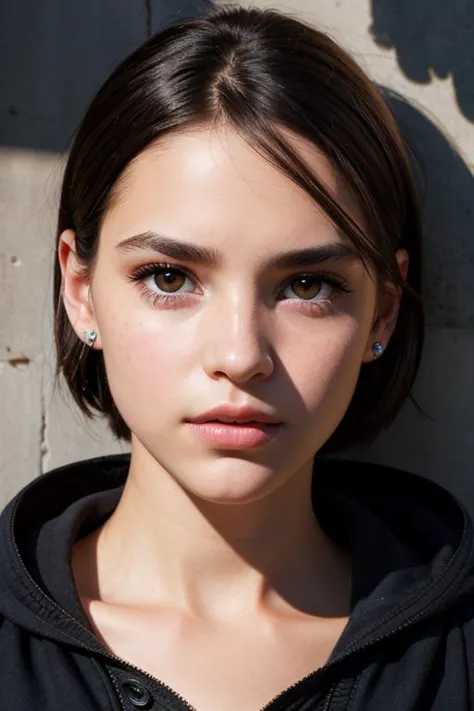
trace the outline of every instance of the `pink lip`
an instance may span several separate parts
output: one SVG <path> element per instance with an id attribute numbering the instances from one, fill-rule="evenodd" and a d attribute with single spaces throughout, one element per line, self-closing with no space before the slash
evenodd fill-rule
<path id="1" fill-rule="evenodd" d="M 202 424 L 212 420 L 227 419 L 235 420 L 240 425 L 250 423 L 280 424 L 280 421 L 274 416 L 270 414 L 248 406 L 244 406 L 238 407 L 224 404 L 207 411 L 198 416 L 187 420 L 193 423 Z"/>
<path id="2" fill-rule="evenodd" d="M 217 446 L 229 449 L 246 449 L 255 447 L 269 442 L 275 435 L 280 426 L 279 424 L 268 424 L 260 422 L 248 422 L 244 424 L 232 424 L 208 421 L 203 423 L 189 422 L 187 424 L 201 440 Z"/>

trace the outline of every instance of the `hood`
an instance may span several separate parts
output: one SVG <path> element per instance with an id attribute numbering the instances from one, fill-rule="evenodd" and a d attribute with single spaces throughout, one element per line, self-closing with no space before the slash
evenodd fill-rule
<path id="1" fill-rule="evenodd" d="M 381 465 L 315 457 L 313 482 L 313 508 L 320 524 L 332 538 L 352 551 L 354 561 L 351 618 L 329 661 L 342 659 L 352 652 L 395 634 L 457 604 L 474 590 L 474 557 L 472 527 L 468 512 L 452 495 L 436 484 L 419 476 Z M 88 623 L 77 596 L 70 566 L 70 554 L 74 541 L 100 525 L 111 515 L 119 500 L 128 473 L 130 454 L 94 458 L 63 466 L 37 478 L 15 496 L 0 516 L 0 614 L 31 633 L 101 654 L 104 650 Z"/>

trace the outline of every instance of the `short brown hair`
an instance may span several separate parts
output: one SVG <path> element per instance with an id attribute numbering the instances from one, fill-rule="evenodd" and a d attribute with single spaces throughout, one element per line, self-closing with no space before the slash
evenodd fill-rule
<path id="1" fill-rule="evenodd" d="M 356 247 L 363 262 L 373 266 L 380 281 L 398 285 L 402 293 L 398 322 L 382 358 L 362 365 L 355 392 L 345 416 L 319 453 L 332 453 L 373 439 L 392 422 L 410 393 L 420 363 L 424 336 L 424 311 L 421 295 L 421 216 L 410 158 L 394 119 L 378 88 L 346 52 L 324 33 L 296 17 L 275 10 L 224 6 L 201 18 L 177 22 L 162 30 L 126 58 L 106 81 L 93 100 L 76 134 L 64 173 L 56 240 L 67 227 L 75 230 L 77 256 L 88 271 L 96 258 L 101 223 L 121 174 L 135 156 L 166 134 L 202 124 L 225 121 L 262 155 L 308 193 Z M 56 257 L 54 282 L 55 326 L 58 376 L 62 373 L 77 404 L 89 416 L 102 412 L 116 437 L 129 440 L 131 432 L 115 406 L 108 384 L 102 351 L 87 348 L 73 330 L 63 305 L 61 271 Z M 306 138 L 323 151 L 353 191 L 365 216 L 366 235 L 337 203 L 277 130 L 281 125 Z M 410 265 L 406 282 L 401 276 L 395 254 L 400 247 L 409 251 Z"/>

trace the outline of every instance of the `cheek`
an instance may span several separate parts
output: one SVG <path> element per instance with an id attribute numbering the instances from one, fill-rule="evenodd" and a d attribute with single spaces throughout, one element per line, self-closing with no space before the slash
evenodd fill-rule
<path id="1" fill-rule="evenodd" d="M 300 453 L 302 460 L 309 459 L 327 441 L 340 424 L 350 404 L 359 375 L 365 344 L 361 335 L 364 331 L 361 323 L 337 330 L 329 328 L 326 334 L 320 332 L 317 338 L 307 340 L 305 344 L 306 355 L 301 353 L 301 348 L 294 352 L 292 371 L 294 375 L 291 381 L 304 410 L 300 412 L 299 434 L 301 445 Z"/>
<path id="2" fill-rule="evenodd" d="M 108 381 L 116 406 L 132 430 L 144 431 L 156 424 L 173 424 L 176 414 L 189 407 L 190 397 L 207 402 L 211 389 L 202 367 L 203 345 L 203 332 L 199 319 L 179 318 L 176 312 L 159 312 L 132 304 L 128 298 L 119 299 L 119 288 L 114 299 L 98 293 L 96 315 L 101 336 Z M 274 379 L 261 392 L 266 394 L 268 400 L 297 420 L 309 418 L 312 428 L 335 427 L 345 413 L 356 385 L 370 325 L 365 309 L 361 303 L 356 311 L 332 318 L 308 320 L 300 328 L 301 319 L 281 319 L 274 332 L 277 368 Z"/>
<path id="3" fill-rule="evenodd" d="M 127 315 L 122 311 L 112 316 L 108 313 L 101 331 L 104 358 L 110 390 L 117 407 L 130 427 L 144 419 L 156 418 L 158 410 L 160 419 L 164 418 L 169 410 L 159 407 L 160 403 L 170 405 L 176 400 L 177 391 L 195 357 L 193 350 L 193 339 L 188 336 L 185 328 L 173 326 L 171 319 L 157 319 L 156 314 Z"/>
<path id="4" fill-rule="evenodd" d="M 288 353 L 288 371 L 293 373 L 293 382 L 310 416 L 319 413 L 326 418 L 332 412 L 336 418 L 343 415 L 348 406 L 357 382 L 363 355 L 366 347 L 367 332 L 362 323 L 349 318 L 343 318 L 336 326 L 334 321 L 325 328 L 320 328 L 313 338 L 309 338 L 297 348 L 293 346 Z"/>

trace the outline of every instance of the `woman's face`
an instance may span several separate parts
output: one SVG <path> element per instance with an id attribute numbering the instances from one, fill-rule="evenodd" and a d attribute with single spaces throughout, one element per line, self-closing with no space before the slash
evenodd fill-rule
<path id="1" fill-rule="evenodd" d="M 228 127 L 212 132 L 204 128 L 168 137 L 145 151 L 127 168 L 101 230 L 98 254 L 89 290 L 76 273 L 68 246 L 74 243 L 72 232 L 64 233 L 60 253 L 65 279 L 65 301 L 71 321 L 82 339 L 84 330 L 95 328 L 99 335 L 94 347 L 103 349 L 109 384 L 115 403 L 132 432 L 132 452 L 166 471 L 188 491 L 208 501 L 237 503 L 262 497 L 299 473 L 310 471 L 314 455 L 336 429 L 350 403 L 362 362 L 373 360 L 372 343 L 377 339 L 386 345 L 395 324 L 397 304 L 393 297 L 377 320 L 376 286 L 358 259 L 350 254 L 319 261 L 317 255 L 322 249 L 352 247 L 306 193 L 254 151 Z M 219 405 L 249 406 L 272 415 L 279 423 L 264 441 L 243 439 L 240 445 L 203 439 L 202 428 L 192 427 L 188 421 Z M 362 225 L 358 209 L 329 163 L 311 143 L 285 130 L 285 135 L 343 207 Z"/>

